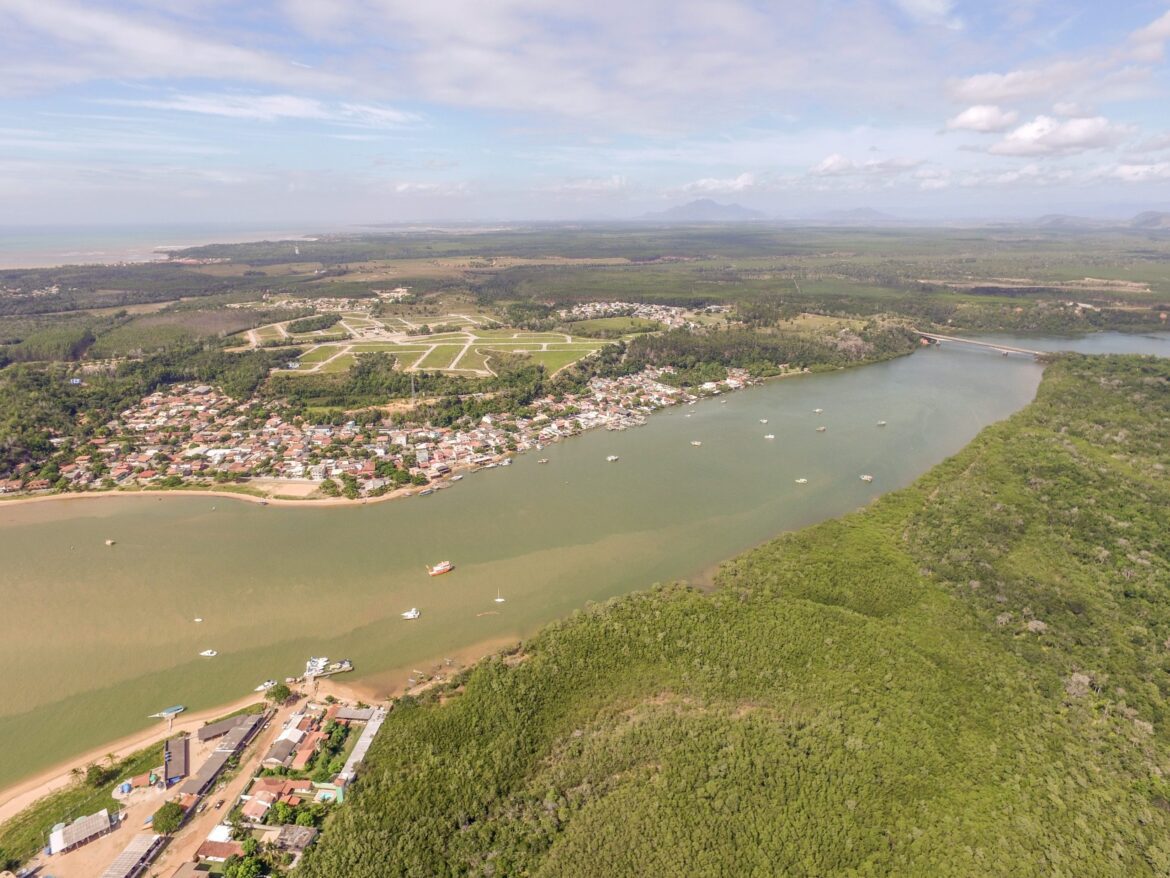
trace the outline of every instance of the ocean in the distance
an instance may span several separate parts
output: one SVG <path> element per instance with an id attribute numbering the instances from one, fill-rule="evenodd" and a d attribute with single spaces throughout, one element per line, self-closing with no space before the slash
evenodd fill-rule
<path id="1" fill-rule="evenodd" d="M 271 226 L 219 224 L 166 224 L 87 226 L 20 226 L 0 225 L 0 269 L 42 267 L 71 264 L 109 264 L 123 262 L 146 262 L 166 258 L 159 248 L 175 248 L 215 243 L 234 243 L 263 240 L 300 238 L 325 231 L 321 229 L 293 228 L 275 228 Z"/>

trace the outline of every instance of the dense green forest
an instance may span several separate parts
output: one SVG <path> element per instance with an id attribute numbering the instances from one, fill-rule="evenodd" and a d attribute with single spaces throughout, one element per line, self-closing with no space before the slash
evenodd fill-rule
<path id="1" fill-rule="evenodd" d="M 1120 876 L 1170 874 L 1170 753 L 1165 701 L 1170 685 L 1170 562 L 1166 510 L 1170 508 L 1170 362 L 1148 358 L 1068 356 L 1049 365 L 1036 401 L 913 484 L 852 515 L 778 539 L 723 566 L 711 594 L 673 584 L 590 608 L 548 628 L 511 654 L 485 661 L 445 689 L 399 702 L 371 749 L 355 790 L 333 816 L 299 873 L 310 878 L 389 876 L 803 875 Z"/>

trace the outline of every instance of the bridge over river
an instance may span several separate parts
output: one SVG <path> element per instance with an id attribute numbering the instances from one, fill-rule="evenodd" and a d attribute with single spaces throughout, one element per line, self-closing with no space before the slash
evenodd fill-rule
<path id="1" fill-rule="evenodd" d="M 997 343 L 924 332 L 914 330 L 923 338 L 938 343 L 945 341 L 981 347 L 996 351 L 1006 356 L 1010 354 L 1017 354 L 1035 357 L 1041 357 L 1044 352 Z"/>

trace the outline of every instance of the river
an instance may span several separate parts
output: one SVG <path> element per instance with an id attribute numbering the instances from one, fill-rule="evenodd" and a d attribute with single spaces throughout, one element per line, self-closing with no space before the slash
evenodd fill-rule
<path id="1" fill-rule="evenodd" d="M 0 743 L 0 787 L 149 725 L 148 715 L 176 703 L 196 710 L 237 699 L 265 679 L 299 674 L 308 655 L 351 658 L 357 670 L 343 679 L 373 693 L 400 689 L 411 667 L 427 668 L 449 655 L 477 656 L 492 646 L 521 638 L 577 608 L 662 581 L 704 578 L 717 563 L 772 536 L 851 511 L 911 481 L 970 441 L 981 429 L 1023 407 L 1034 395 L 1043 368 L 1029 359 L 948 345 L 889 362 L 845 371 L 777 380 L 745 391 L 658 413 L 642 428 L 619 432 L 594 431 L 546 449 L 547 466 L 525 454 L 510 467 L 475 473 L 448 491 L 384 504 L 323 508 L 263 506 L 221 498 L 145 494 L 0 507 Z M 1099 334 L 1081 339 L 999 338 L 1032 349 L 1170 354 L 1170 335 Z M 424 566 L 448 558 L 458 567 L 450 575 L 428 578 Z M 413 606 L 422 613 L 414 622 L 399 617 Z"/>

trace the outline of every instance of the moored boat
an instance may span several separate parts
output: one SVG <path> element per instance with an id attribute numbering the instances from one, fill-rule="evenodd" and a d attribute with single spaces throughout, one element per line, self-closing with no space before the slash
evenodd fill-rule
<path id="1" fill-rule="evenodd" d="M 413 620 L 419 618 L 421 612 L 416 608 L 413 607 L 409 610 L 401 613 L 402 618 L 406 620 Z"/>
<path id="2" fill-rule="evenodd" d="M 860 476 L 861 481 L 868 482 L 873 482 L 874 476 L 869 474 L 864 474 Z"/>
<path id="3" fill-rule="evenodd" d="M 428 575 L 433 576 L 441 575 L 450 572 L 455 568 L 451 561 L 442 561 L 432 567 L 427 568 Z"/>
<path id="4" fill-rule="evenodd" d="M 773 440 L 775 439 L 775 435 L 773 434 L 765 434 L 764 438 L 767 440 Z"/>
<path id="5" fill-rule="evenodd" d="M 265 681 L 254 689 L 255 692 L 262 692 L 266 691 L 276 685 L 278 681 L 271 679 Z"/>
<path id="6" fill-rule="evenodd" d="M 816 429 L 817 432 L 825 432 L 827 428 L 824 426 L 818 426 Z"/>
<path id="7" fill-rule="evenodd" d="M 616 462 L 620 459 L 618 455 L 611 455 L 606 456 L 606 462 Z"/>
<path id="8" fill-rule="evenodd" d="M 794 480 L 796 484 L 803 485 L 808 483 L 808 478 L 798 478 Z"/>
<path id="9" fill-rule="evenodd" d="M 202 651 L 198 654 L 203 657 L 214 657 L 218 655 L 217 651 L 213 649 L 209 649 Z"/>
<path id="10" fill-rule="evenodd" d="M 698 447 L 702 446 L 702 442 L 698 440 L 692 440 L 690 444 L 693 446 Z"/>

